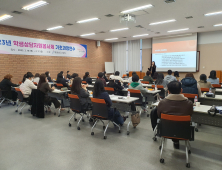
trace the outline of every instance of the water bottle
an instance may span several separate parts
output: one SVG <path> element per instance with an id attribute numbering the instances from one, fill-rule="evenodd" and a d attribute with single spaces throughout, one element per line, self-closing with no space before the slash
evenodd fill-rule
<path id="1" fill-rule="evenodd" d="M 195 106 L 197 101 L 198 103 L 198 99 L 197 96 L 195 96 L 194 102 Z"/>
<path id="2" fill-rule="evenodd" d="M 157 89 L 157 85 L 155 85 L 155 91 L 159 90 Z"/>
<path id="3" fill-rule="evenodd" d="M 128 91 L 127 99 L 131 98 L 130 97 L 130 91 Z"/>
<path id="4" fill-rule="evenodd" d="M 212 89 L 210 87 L 209 92 L 210 93 L 212 93 Z"/>

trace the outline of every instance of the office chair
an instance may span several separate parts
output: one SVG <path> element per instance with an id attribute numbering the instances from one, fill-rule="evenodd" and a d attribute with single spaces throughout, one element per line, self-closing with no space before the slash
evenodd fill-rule
<path id="1" fill-rule="evenodd" d="M 113 120 L 109 120 L 108 115 L 108 111 L 107 106 L 104 99 L 91 98 L 91 100 L 93 105 L 92 112 L 92 117 L 95 121 L 95 122 L 91 130 L 91 135 L 95 135 L 94 134 L 93 130 L 99 120 L 100 121 L 103 123 L 104 136 L 104 139 L 107 139 L 106 132 L 110 122 L 111 122 L 119 128 L 119 133 L 121 133 L 120 126 L 116 124 Z M 106 127 L 103 120 L 108 120 L 108 125 L 107 123 Z"/>
<path id="2" fill-rule="evenodd" d="M 104 87 L 105 91 L 108 92 L 109 95 L 115 94 L 115 92 L 114 88 L 108 87 Z"/>
<path id="3" fill-rule="evenodd" d="M 56 86 L 59 90 L 60 89 L 63 87 L 63 84 L 61 84 L 57 83 Z"/>
<path id="4" fill-rule="evenodd" d="M 221 88 L 221 85 L 219 84 L 212 84 L 212 87 L 217 88 Z"/>
<path id="5" fill-rule="evenodd" d="M 194 103 L 194 100 L 197 95 L 197 99 L 198 98 L 198 94 L 195 94 L 183 93 L 184 97 L 186 97 Z"/>
<path id="6" fill-rule="evenodd" d="M 86 81 L 82 81 L 82 84 L 87 84 L 87 82 Z"/>
<path id="7" fill-rule="evenodd" d="M 185 141 L 186 153 L 186 167 L 189 168 L 190 168 L 189 158 L 188 154 L 191 154 L 191 147 L 189 141 L 194 141 L 194 128 L 195 127 L 191 126 L 191 118 L 188 114 L 188 116 L 180 116 L 164 114 L 162 112 L 160 121 L 158 125 L 158 132 L 161 138 L 161 143 L 160 150 L 161 148 L 160 155 L 160 163 L 164 163 L 164 160 L 162 154 L 163 152 L 165 139 L 170 139 L 183 140 Z"/>
<path id="8" fill-rule="evenodd" d="M 20 89 L 19 88 L 15 88 L 16 91 L 18 95 L 18 99 L 20 102 L 20 103 L 17 107 L 15 111 L 16 112 L 18 112 L 18 110 L 21 104 L 22 105 L 23 104 L 22 108 L 21 108 L 19 113 L 21 116 L 23 108 L 27 105 L 28 99 L 24 98 L 24 97 Z"/>
<path id="9" fill-rule="evenodd" d="M 164 86 L 162 85 L 156 85 L 158 90 L 162 90 L 161 91 L 159 94 L 162 99 L 165 98 L 165 93 Z M 155 85 L 152 85 L 152 88 L 155 88 Z"/>
<path id="10" fill-rule="evenodd" d="M 201 92 L 209 92 L 209 88 L 201 88 Z"/>
<path id="11" fill-rule="evenodd" d="M 142 84 L 149 84 L 149 81 L 141 81 Z"/>

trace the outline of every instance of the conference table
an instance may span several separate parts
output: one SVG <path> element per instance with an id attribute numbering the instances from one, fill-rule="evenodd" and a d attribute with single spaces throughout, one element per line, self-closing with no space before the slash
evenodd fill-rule
<path id="1" fill-rule="evenodd" d="M 215 97 L 214 98 L 210 97 L 208 97 L 203 94 L 200 98 L 199 96 L 199 102 L 203 105 L 210 105 L 210 106 L 214 105 L 218 106 L 222 106 L 222 95 L 215 95 Z"/>
<path id="2" fill-rule="evenodd" d="M 215 93 L 217 95 L 222 95 L 222 88 L 216 88 Z"/>

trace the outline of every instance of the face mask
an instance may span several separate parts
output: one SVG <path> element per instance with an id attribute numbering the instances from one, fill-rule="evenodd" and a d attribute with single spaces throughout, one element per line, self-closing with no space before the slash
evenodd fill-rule
<path id="1" fill-rule="evenodd" d="M 63 77 L 64 79 L 64 76 Z"/>

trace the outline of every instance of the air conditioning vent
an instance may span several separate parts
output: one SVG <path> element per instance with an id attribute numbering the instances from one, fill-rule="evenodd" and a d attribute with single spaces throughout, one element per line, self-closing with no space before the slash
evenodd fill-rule
<path id="1" fill-rule="evenodd" d="M 188 19 L 192 19 L 194 17 L 192 16 L 189 16 L 184 18 Z"/>
<path id="2" fill-rule="evenodd" d="M 160 32 L 156 32 L 155 34 L 160 34 Z"/>
<path id="3" fill-rule="evenodd" d="M 126 37 L 121 37 L 124 38 L 128 38 Z"/>
<path id="4" fill-rule="evenodd" d="M 11 13 L 18 14 L 22 14 L 22 12 L 18 11 L 14 11 Z"/>
<path id="5" fill-rule="evenodd" d="M 110 14 L 108 14 L 104 16 L 108 17 L 113 17 L 115 15 Z"/>
<path id="6" fill-rule="evenodd" d="M 65 25 L 71 26 L 74 24 L 69 23 Z"/>
<path id="7" fill-rule="evenodd" d="M 171 3 L 175 2 L 175 0 L 165 0 L 166 3 Z"/>
<path id="8" fill-rule="evenodd" d="M 141 28 L 145 28 L 143 26 L 139 25 L 138 25 L 134 27 Z"/>
<path id="9" fill-rule="evenodd" d="M 204 28 L 204 26 L 198 26 L 200 27 L 196 27 L 199 28 Z"/>
<path id="10" fill-rule="evenodd" d="M 100 31 L 102 32 L 98 32 L 101 33 L 106 33 L 104 31 Z"/>

